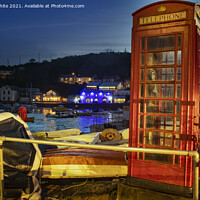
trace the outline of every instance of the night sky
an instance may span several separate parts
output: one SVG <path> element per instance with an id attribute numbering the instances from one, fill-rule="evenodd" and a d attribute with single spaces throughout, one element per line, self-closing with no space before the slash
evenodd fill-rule
<path id="1" fill-rule="evenodd" d="M 104 52 L 110 50 L 123 52 L 126 49 L 129 53 L 131 48 L 131 43 L 132 13 L 142 7 L 151 3 L 156 2 L 156 0 L 17 0 L 0 0 L 0 6 L 3 4 L 11 5 L 9 4 L 21 4 L 22 7 L 26 4 L 40 4 L 44 5 L 49 4 L 59 4 L 84 5 L 84 8 L 53 8 L 49 9 L 47 8 L 33 9 L 27 8 L 15 9 L 7 8 L 9 9 L 0 8 L 0 65 L 9 65 L 22 64 L 28 62 L 32 57 L 38 61 L 48 60 L 73 55 L 81 55 L 91 53 L 95 53 Z M 196 3 L 200 0 L 190 0 Z"/>

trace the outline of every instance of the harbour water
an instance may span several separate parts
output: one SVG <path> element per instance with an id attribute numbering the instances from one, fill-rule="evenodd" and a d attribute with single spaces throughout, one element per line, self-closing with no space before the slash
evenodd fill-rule
<path id="1" fill-rule="evenodd" d="M 109 123 L 113 121 L 113 113 L 109 113 L 105 115 L 100 115 L 82 116 L 74 118 L 58 118 L 46 117 L 46 116 L 50 111 L 50 109 L 46 108 L 42 108 L 44 109 L 37 109 L 30 113 L 28 113 L 28 117 L 33 117 L 35 118 L 34 123 L 28 122 L 27 123 L 32 133 L 33 133 L 41 131 L 51 131 L 58 130 L 71 129 L 76 128 L 81 130 L 81 132 L 88 133 L 90 132 L 90 127 L 91 125 L 95 125 Z"/>

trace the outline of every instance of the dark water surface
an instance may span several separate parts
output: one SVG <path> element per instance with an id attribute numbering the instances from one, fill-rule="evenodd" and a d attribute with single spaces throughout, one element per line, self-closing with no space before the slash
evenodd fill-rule
<path id="1" fill-rule="evenodd" d="M 74 118 L 54 118 L 46 117 L 46 116 L 50 111 L 50 109 L 44 108 L 45 109 L 37 110 L 33 111 L 32 113 L 28 113 L 28 117 L 34 117 L 35 119 L 34 123 L 29 122 L 27 123 L 32 133 L 38 132 L 41 131 L 47 131 L 60 130 L 76 128 L 81 130 L 81 132 L 89 133 L 90 131 L 90 126 L 93 125 L 106 123 L 111 122 L 112 118 L 112 114 L 109 113 L 105 115 L 99 115 L 85 116 Z"/>

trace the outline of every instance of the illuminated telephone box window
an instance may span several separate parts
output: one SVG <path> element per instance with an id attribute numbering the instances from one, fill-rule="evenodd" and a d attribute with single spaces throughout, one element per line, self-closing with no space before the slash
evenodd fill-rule
<path id="1" fill-rule="evenodd" d="M 132 46 L 131 85 L 130 111 L 130 136 L 129 143 L 130 147 L 163 149 L 197 151 L 197 144 L 198 140 L 200 111 L 199 107 L 200 59 L 200 30 L 199 5 L 189 2 L 173 1 L 156 2 L 133 13 Z M 182 190 L 189 194 L 191 193 L 193 185 L 193 170 L 191 157 L 170 155 L 145 153 L 129 153 L 129 164 L 128 169 L 127 184 L 137 186 L 151 188 L 151 184 L 160 183 L 160 191 L 178 194 Z M 169 184 L 172 189 L 166 190 L 166 184 Z M 145 183 L 141 185 L 141 181 Z"/>

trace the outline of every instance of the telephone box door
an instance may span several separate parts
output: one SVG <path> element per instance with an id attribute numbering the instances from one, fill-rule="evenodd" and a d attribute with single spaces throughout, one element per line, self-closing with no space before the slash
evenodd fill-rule
<path id="1" fill-rule="evenodd" d="M 188 86 L 190 70 L 188 51 L 189 35 L 188 26 L 177 26 L 176 28 L 171 27 L 153 30 L 140 31 L 134 32 L 133 46 L 134 46 L 132 57 L 134 65 L 132 72 L 133 98 L 132 105 L 133 113 L 131 116 L 131 126 L 130 128 L 132 132 L 129 146 L 143 148 L 153 148 L 183 150 L 193 150 L 193 141 L 187 138 L 193 132 L 188 130 L 193 128 L 188 122 L 189 113 L 193 112 L 194 106 L 188 106 L 188 100 L 192 91 L 188 92 Z M 130 158 L 132 167 L 129 167 L 129 174 L 134 177 L 172 184 L 191 187 L 192 185 L 192 163 L 191 158 L 183 156 L 165 155 L 142 153 L 132 153 Z"/>

